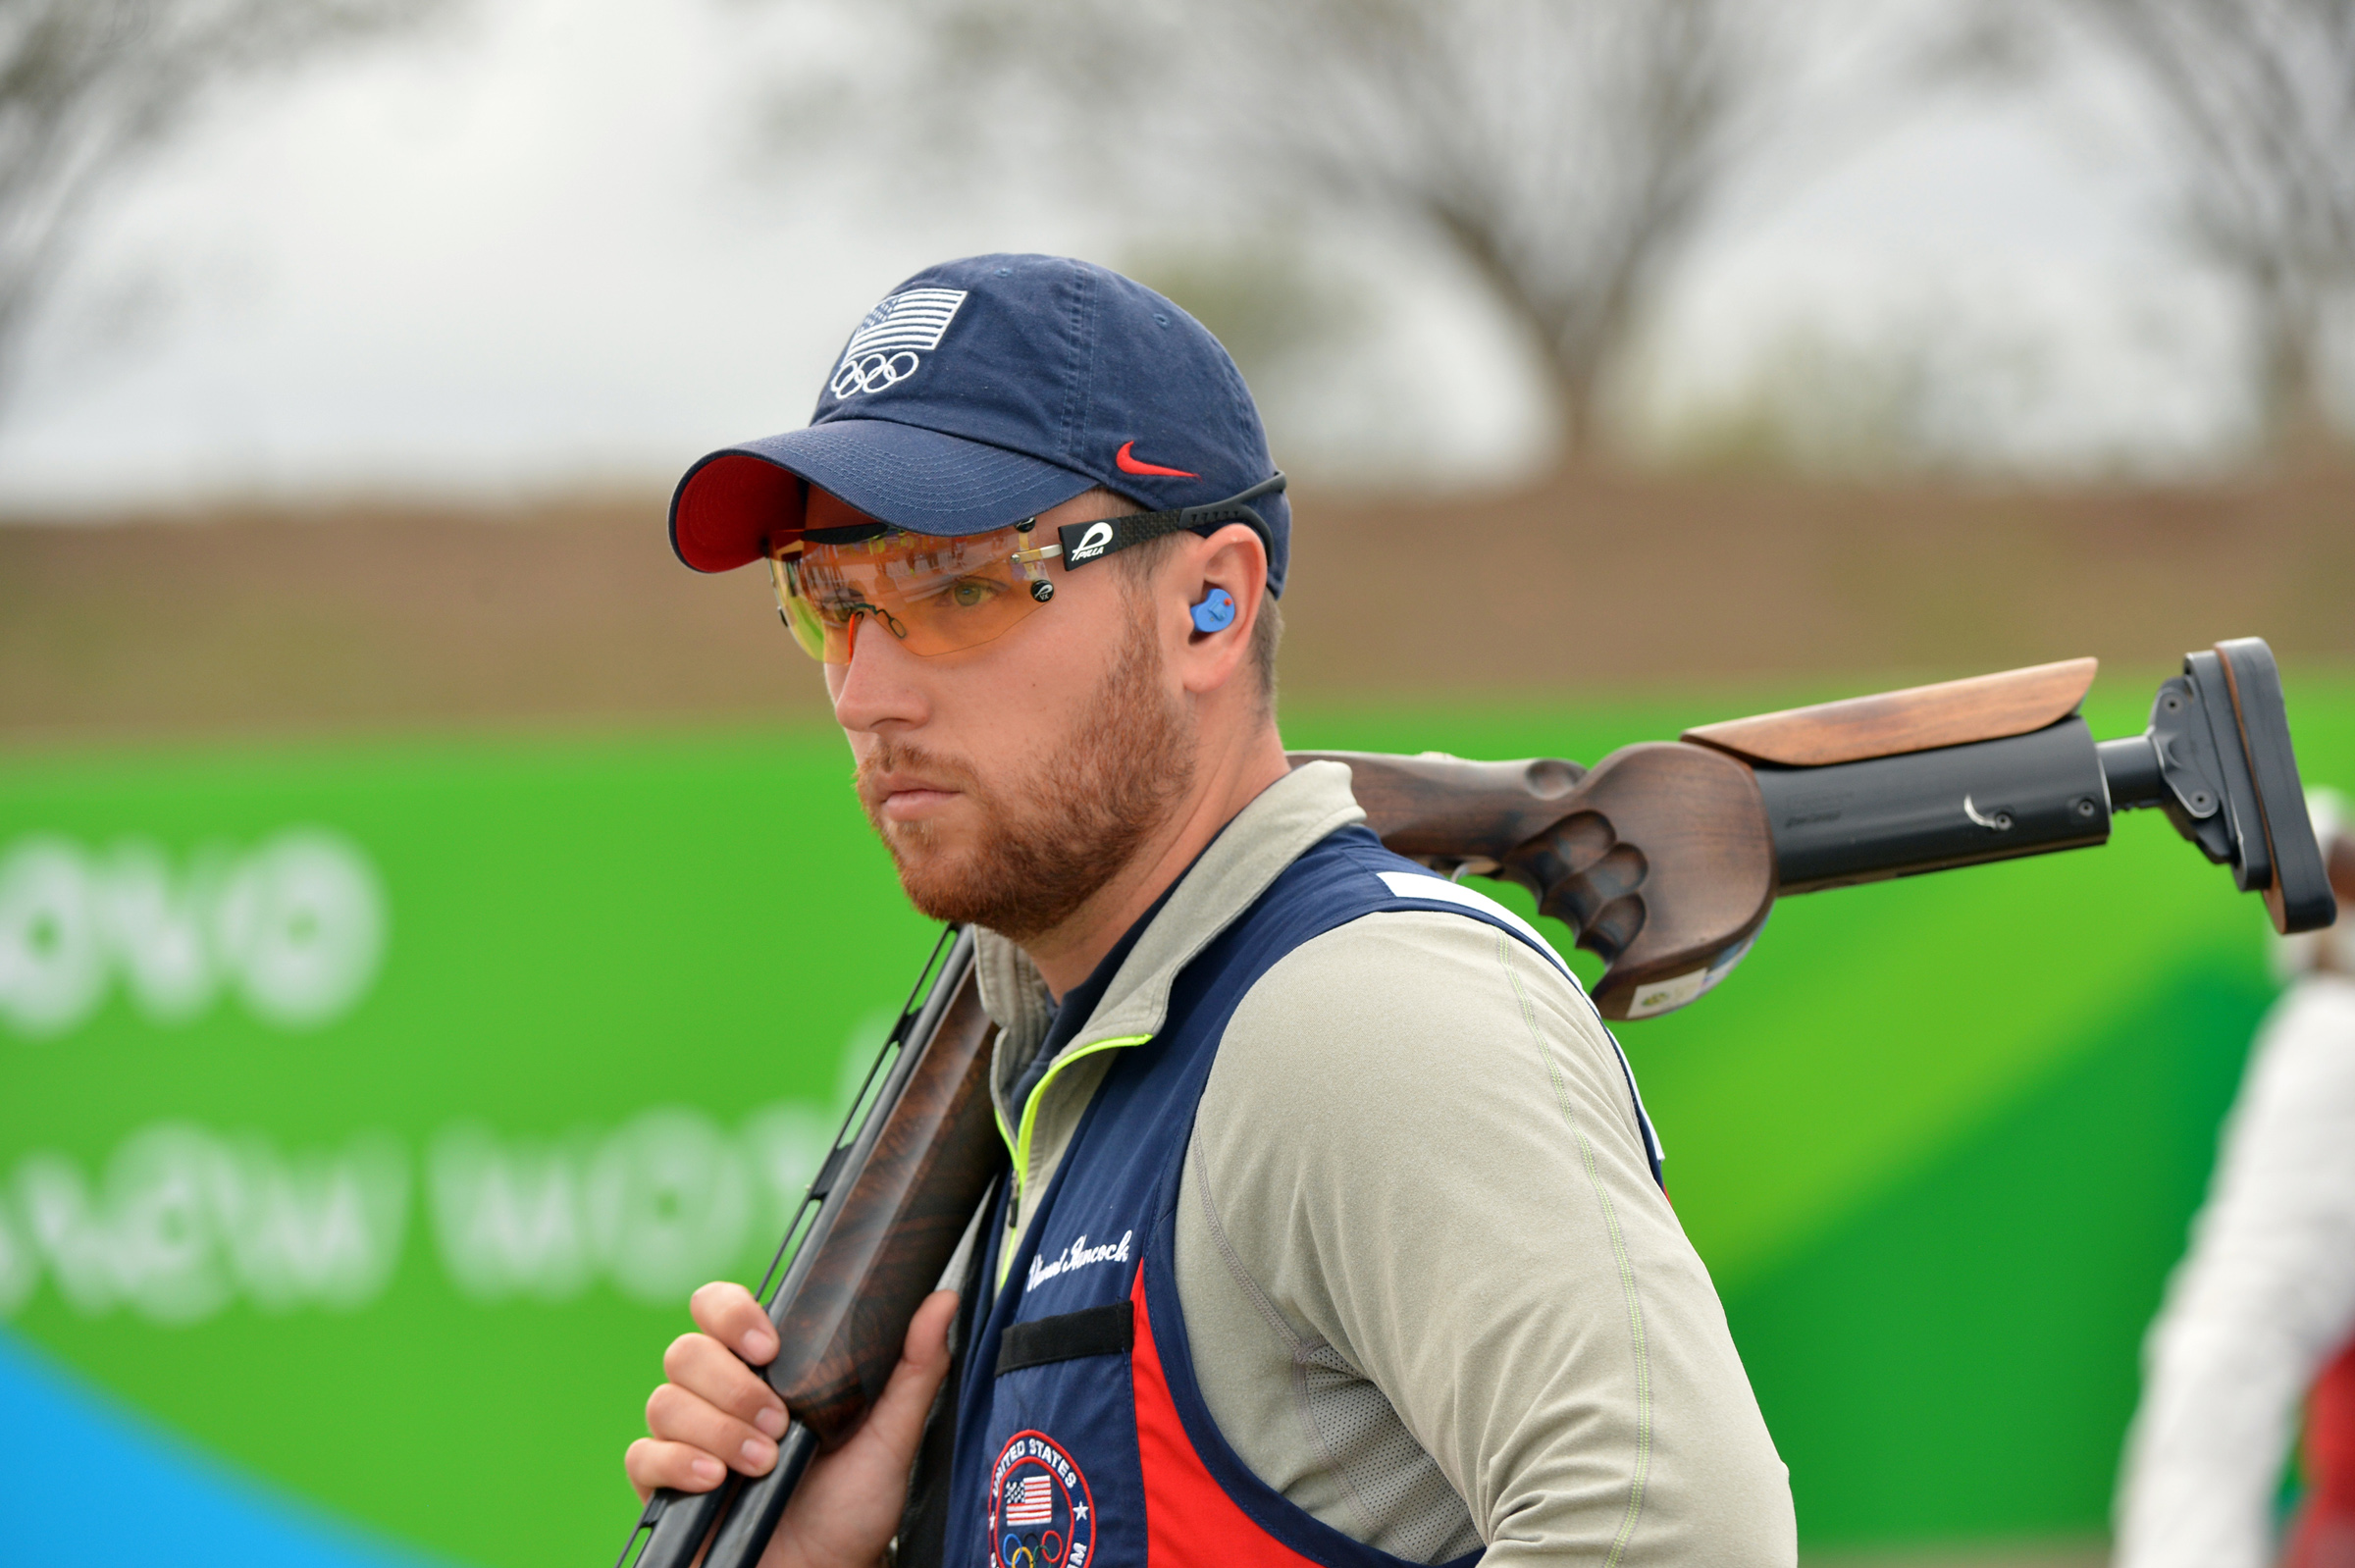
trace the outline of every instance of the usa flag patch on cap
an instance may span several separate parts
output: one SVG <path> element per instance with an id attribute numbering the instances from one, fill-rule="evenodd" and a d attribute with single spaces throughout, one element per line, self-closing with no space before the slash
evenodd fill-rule
<path id="1" fill-rule="evenodd" d="M 887 297 L 867 313 L 852 336 L 829 389 L 838 399 L 882 391 L 907 379 L 920 365 L 920 354 L 935 349 L 968 294 L 966 290 L 939 288 L 915 288 Z"/>

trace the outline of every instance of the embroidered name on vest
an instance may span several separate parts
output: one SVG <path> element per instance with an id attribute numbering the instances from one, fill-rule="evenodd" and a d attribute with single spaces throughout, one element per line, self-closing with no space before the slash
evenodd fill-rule
<path id="1" fill-rule="evenodd" d="M 1078 1235 L 1053 1262 L 1034 1255 L 1027 1276 L 1026 1288 L 1034 1289 L 1043 1281 L 1093 1264 L 1129 1261 L 1132 1231 L 1125 1231 L 1119 1242 L 1090 1247 L 1084 1234 Z"/>

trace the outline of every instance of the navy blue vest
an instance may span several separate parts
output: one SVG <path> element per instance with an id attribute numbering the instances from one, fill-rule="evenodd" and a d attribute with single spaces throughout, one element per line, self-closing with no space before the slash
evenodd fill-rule
<path id="1" fill-rule="evenodd" d="M 1014 1257 L 1000 1259 L 1010 1196 L 1002 1196 L 982 1264 L 986 1309 L 969 1342 L 959 1401 L 943 1562 L 950 1568 L 1178 1568 L 1189 1564 L 1394 1568 L 1401 1560 L 1361 1543 L 1300 1509 L 1252 1474 L 1218 1431 L 1199 1393 L 1175 1282 L 1175 1214 L 1193 1117 L 1229 1019 L 1252 985 L 1290 951 L 1320 934 L 1376 912 L 1434 909 L 1494 924 L 1561 965 L 1538 934 L 1510 912 L 1387 851 L 1363 827 L 1350 827 L 1314 845 L 1178 976 L 1160 1034 L 1124 1052 L 1100 1083 Z M 1657 1146 L 1638 1097 L 1635 1108 L 1657 1177 Z"/>

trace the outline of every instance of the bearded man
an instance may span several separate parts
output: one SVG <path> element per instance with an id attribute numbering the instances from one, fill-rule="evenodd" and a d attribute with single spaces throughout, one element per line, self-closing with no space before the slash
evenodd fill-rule
<path id="1" fill-rule="evenodd" d="M 1796 1559 L 1790 1491 L 1711 1287 L 1658 1183 L 1658 1150 L 1623 1057 L 1561 961 L 1516 915 L 1384 850 L 1365 828 L 1342 764 L 1288 766 L 1274 717 L 1274 668 L 1290 517 L 1252 398 L 1218 341 L 1169 300 L 1101 268 L 1056 257 L 996 255 L 934 266 L 904 283 L 858 326 L 806 429 L 711 454 L 673 497 L 671 540 L 687 565 L 712 572 L 765 560 L 792 634 L 817 659 L 856 760 L 860 798 L 920 911 L 979 927 L 977 968 L 998 1035 L 991 1078 L 1010 1166 L 952 1281 L 916 1314 L 898 1370 L 864 1427 L 804 1477 L 763 1561 L 815 1568 L 868 1568 L 888 1555 L 966 1568 L 1086 1568 L 1091 1559 L 1358 1568 L 1452 1562 L 1787 1565 Z M 772 1466 L 787 1414 L 755 1368 L 776 1354 L 775 1333 L 749 1291 L 725 1282 L 702 1288 L 625 1464 L 635 1486 L 700 1491 Z M 1435 613 L 1476 610 L 1461 562 L 1434 583 Z"/>

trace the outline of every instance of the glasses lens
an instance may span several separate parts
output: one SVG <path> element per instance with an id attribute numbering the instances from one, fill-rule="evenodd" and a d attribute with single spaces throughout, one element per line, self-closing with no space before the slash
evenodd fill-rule
<path id="1" fill-rule="evenodd" d="M 799 560 L 770 556 L 769 565 L 782 619 L 799 645 L 810 656 L 823 660 L 826 656 L 827 628 L 813 605 L 798 589 Z"/>
<path id="2" fill-rule="evenodd" d="M 848 545 L 809 545 L 800 554 L 771 558 L 783 615 L 803 649 L 827 663 L 847 663 L 863 620 L 887 631 L 912 653 L 928 657 L 975 647 L 1000 637 L 1041 605 L 1029 591 L 1033 572 L 1011 559 L 1029 541 L 1011 528 L 956 539 L 894 532 Z"/>

